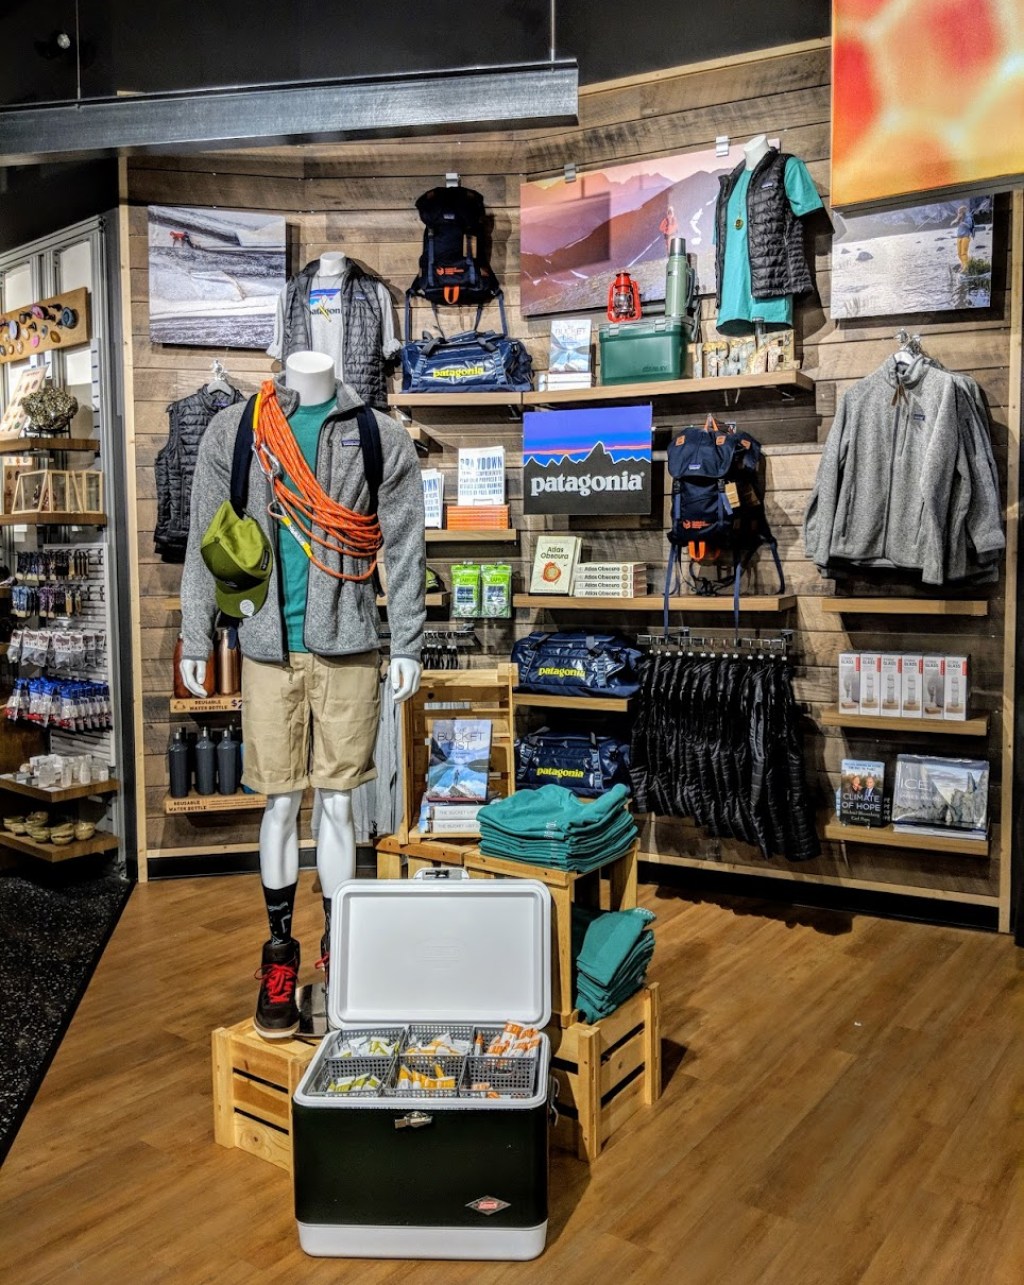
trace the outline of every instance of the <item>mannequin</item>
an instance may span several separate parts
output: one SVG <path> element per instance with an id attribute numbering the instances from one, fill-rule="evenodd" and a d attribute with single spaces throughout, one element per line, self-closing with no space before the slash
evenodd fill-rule
<path id="1" fill-rule="evenodd" d="M 768 153 L 770 147 L 766 134 L 760 134 L 749 140 L 743 147 L 745 159 L 745 166 L 747 170 L 753 171 L 757 165 Z"/>
<path id="2" fill-rule="evenodd" d="M 261 877 L 271 929 L 271 940 L 264 949 L 263 984 L 255 1028 L 266 1038 L 286 1038 L 299 1024 L 292 993 L 298 969 L 298 944 L 291 937 L 291 914 L 299 866 L 298 820 L 304 789 L 276 792 L 266 786 L 264 778 L 245 782 L 268 795 L 260 830 L 259 851 Z M 303 785 L 311 783 L 319 790 L 322 809 L 317 846 L 317 868 L 324 900 L 325 922 L 320 961 L 326 974 L 331 902 L 337 887 L 355 875 L 356 846 L 351 789 L 331 788 L 321 780 L 305 778 Z M 324 418 L 335 410 L 338 388 L 333 360 L 325 354 L 304 352 L 291 355 L 286 361 L 284 387 L 298 396 L 287 403 L 295 407 L 286 418 L 297 426 L 306 410 L 305 439 L 295 427 L 295 437 L 312 469 L 316 465 Z M 291 677 L 300 659 L 329 666 L 316 681 L 325 686 L 352 661 L 364 684 L 372 682 L 373 696 L 377 696 L 379 677 L 375 651 L 350 657 L 332 648 L 322 658 L 310 647 L 306 657 L 295 656 L 295 643 L 285 621 L 286 650 L 293 653 L 283 666 L 248 660 L 243 668 L 243 692 L 251 672 L 269 670 Z M 243 736 L 257 763 L 266 743 L 288 738 L 290 709 L 282 705 L 284 725 L 266 719 L 247 696 L 243 704 Z M 396 703 L 405 701 L 418 690 L 422 666 L 413 656 L 396 656 L 390 661 L 388 677 Z M 296 555 L 285 534 L 277 535 L 281 602 L 286 604 L 296 557 L 311 578 L 306 555 Z M 347 724 L 357 724 L 368 732 L 369 717 L 359 717 L 373 707 L 362 704 L 331 716 L 341 732 L 338 742 L 360 738 Z M 190 691 L 204 697 L 205 661 L 184 657 L 179 674 Z M 313 714 L 313 767 L 315 776 L 317 738 L 324 738 L 323 709 Z M 335 448 L 357 445 L 348 426 L 334 437 Z M 300 602 L 314 608 L 313 585 L 302 581 Z M 275 992 L 269 1000 L 281 999 L 281 1004 L 268 1003 L 266 992 L 268 974 Z M 385 502 L 383 485 L 378 503 L 382 529 Z M 281 973 L 283 964 L 291 971 L 285 989 Z M 272 613 L 276 608 L 270 597 L 261 611 Z M 405 443 L 408 436 L 394 426 L 391 431 Z M 373 677 L 368 676 L 366 656 L 372 659 Z M 418 567 L 410 573 L 419 576 L 422 595 L 422 570 Z M 281 771 L 269 771 L 271 779 L 282 779 Z M 376 716 L 372 716 L 372 733 L 375 738 Z M 381 435 L 387 461 L 387 439 Z M 365 757 L 372 758 L 372 740 Z M 364 772 L 360 779 L 370 779 L 372 772 Z M 256 509 L 250 494 L 249 512 Z"/>
<path id="3" fill-rule="evenodd" d="M 339 251 L 326 251 L 320 257 L 320 275 L 326 277 L 341 277 L 344 273 L 348 264 L 347 256 Z"/>

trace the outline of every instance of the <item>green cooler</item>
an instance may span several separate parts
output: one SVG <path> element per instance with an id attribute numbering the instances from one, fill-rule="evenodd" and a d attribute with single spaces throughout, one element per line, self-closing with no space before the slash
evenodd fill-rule
<path id="1" fill-rule="evenodd" d="M 691 326 L 688 318 L 667 317 L 646 321 L 607 324 L 599 326 L 600 359 L 600 385 L 639 383 L 680 379 L 688 376 L 688 347 L 691 337 Z"/>

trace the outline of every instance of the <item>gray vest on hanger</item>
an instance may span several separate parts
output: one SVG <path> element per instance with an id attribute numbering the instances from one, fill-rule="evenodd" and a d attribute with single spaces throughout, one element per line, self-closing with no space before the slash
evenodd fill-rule
<path id="1" fill-rule="evenodd" d="M 354 388 L 370 407 L 387 408 L 387 397 L 383 348 L 383 318 L 376 287 L 378 279 L 349 260 L 341 285 L 342 297 L 344 382 Z M 281 361 L 293 353 L 310 350 L 312 341 L 309 314 L 309 300 L 312 282 L 319 270 L 320 260 L 313 260 L 288 281 L 286 290 Z"/>

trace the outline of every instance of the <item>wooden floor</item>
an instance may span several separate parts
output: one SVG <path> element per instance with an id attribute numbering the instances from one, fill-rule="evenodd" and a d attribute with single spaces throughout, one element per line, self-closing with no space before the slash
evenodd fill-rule
<path id="1" fill-rule="evenodd" d="M 0 1279 L 20 1282 L 240 1283 L 417 1282 L 679 1282 L 683 1285 L 739 1285 L 748 1282 L 896 1285 L 1019 1285 L 1024 1276 L 1024 989 L 1020 955 L 1005 937 L 741 902 L 693 904 L 669 890 L 645 889 L 644 900 L 659 915 L 654 975 L 662 983 L 667 1084 L 662 1102 L 633 1120 L 592 1169 L 558 1153 L 552 1162 L 552 1219 L 548 1251 L 536 1263 L 515 1265 L 348 1263 L 307 1259 L 297 1246 L 287 1174 L 241 1151 L 220 1149 L 212 1140 L 208 1033 L 248 1014 L 253 995 L 263 905 L 254 877 L 154 884 L 137 888 L 0 1178 Z M 319 940 L 318 900 L 304 874 L 296 920 L 309 954 Z"/>

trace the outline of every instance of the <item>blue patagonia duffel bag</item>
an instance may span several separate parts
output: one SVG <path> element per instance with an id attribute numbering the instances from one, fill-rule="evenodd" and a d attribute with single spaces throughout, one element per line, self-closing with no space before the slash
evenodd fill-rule
<path id="1" fill-rule="evenodd" d="M 615 737 L 571 733 L 563 734 L 544 728 L 516 740 L 516 789 L 535 789 L 547 784 L 558 784 L 583 797 L 596 797 L 620 783 L 632 787 L 629 772 L 629 743 Z"/>
<path id="2" fill-rule="evenodd" d="M 519 690 L 530 693 L 569 696 L 631 697 L 640 689 L 638 668 L 643 654 L 620 635 L 579 631 L 548 633 L 537 631 L 516 642 L 512 648 L 511 659 L 519 668 Z"/>

